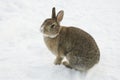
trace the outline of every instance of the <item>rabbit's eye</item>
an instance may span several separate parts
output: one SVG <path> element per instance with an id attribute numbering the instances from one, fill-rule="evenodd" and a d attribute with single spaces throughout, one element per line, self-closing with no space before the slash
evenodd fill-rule
<path id="1" fill-rule="evenodd" d="M 53 24 L 52 23 L 51 28 L 55 28 L 55 24 Z"/>

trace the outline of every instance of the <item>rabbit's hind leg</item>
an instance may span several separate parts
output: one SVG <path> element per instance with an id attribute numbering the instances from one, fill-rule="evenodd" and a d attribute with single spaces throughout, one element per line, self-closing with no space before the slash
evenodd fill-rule
<path id="1" fill-rule="evenodd" d="M 69 66 L 76 70 L 83 71 L 85 70 L 85 67 L 83 59 L 80 57 L 78 51 L 73 51 L 69 52 L 66 56 L 67 61 L 68 59 L 69 65 Z"/>
<path id="2" fill-rule="evenodd" d="M 65 60 L 62 64 L 68 68 L 72 69 L 71 65 L 66 61 Z"/>

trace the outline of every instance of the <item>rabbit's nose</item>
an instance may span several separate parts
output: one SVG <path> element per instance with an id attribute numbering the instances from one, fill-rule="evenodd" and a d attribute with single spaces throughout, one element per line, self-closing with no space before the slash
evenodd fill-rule
<path id="1" fill-rule="evenodd" d="M 40 29 L 40 30 L 43 34 L 44 30 L 44 26 L 42 25 Z"/>

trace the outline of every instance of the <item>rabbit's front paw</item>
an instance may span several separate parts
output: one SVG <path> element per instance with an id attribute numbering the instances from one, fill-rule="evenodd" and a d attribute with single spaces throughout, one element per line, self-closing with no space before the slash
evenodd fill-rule
<path id="1" fill-rule="evenodd" d="M 55 59 L 54 64 L 56 65 L 60 65 L 63 58 L 59 57 Z"/>

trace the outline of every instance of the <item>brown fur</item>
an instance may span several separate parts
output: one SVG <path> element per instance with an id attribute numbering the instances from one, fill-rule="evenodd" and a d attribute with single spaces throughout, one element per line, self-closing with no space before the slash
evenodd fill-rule
<path id="1" fill-rule="evenodd" d="M 78 28 L 72 27 L 58 26 L 60 25 L 59 22 L 61 22 L 56 20 L 50 19 L 48 20 L 52 22 L 49 25 L 50 25 L 54 22 L 56 22 L 55 28 L 50 28 L 51 30 L 49 33 L 46 29 L 46 32 L 48 32 L 47 35 L 51 35 L 58 34 L 58 35 L 52 38 L 47 36 L 48 37 L 44 36 L 44 40 L 48 48 L 56 57 L 55 64 L 61 64 L 63 58 L 66 57 L 68 62 L 63 62 L 63 64 L 67 67 L 76 69 L 82 71 L 86 71 L 92 67 L 97 63 L 98 63 L 100 55 L 100 52 L 96 43 L 94 39 L 86 32 Z M 44 28 L 48 28 L 48 26 L 47 22 L 45 20 L 44 24 L 43 22 Z M 60 13 L 59 18 L 61 14 L 62 16 L 60 19 L 57 20 L 62 20 L 63 15 L 63 12 Z M 51 32 L 55 30 L 54 29 L 58 32 Z M 56 19 L 58 18 L 57 16 Z M 44 32 L 45 34 L 45 31 Z"/>

